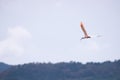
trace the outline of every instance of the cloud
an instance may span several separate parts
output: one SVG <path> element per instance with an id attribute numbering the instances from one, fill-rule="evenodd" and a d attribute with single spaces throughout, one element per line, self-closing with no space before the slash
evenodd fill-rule
<path id="1" fill-rule="evenodd" d="M 18 26 L 14 27 L 8 28 L 8 34 L 7 38 L 1 41 L 0 42 L 0 54 L 1 58 L 0 56 L 1 59 L 7 57 L 11 55 L 14 56 L 19 56 L 23 54 L 24 52 L 24 42 L 26 42 L 30 37 L 31 39 L 31 35 L 30 32 L 29 32 L 24 28 L 20 26 Z"/>
<path id="2" fill-rule="evenodd" d="M 22 27 L 18 26 L 13 28 L 8 28 L 8 33 L 11 38 L 17 41 L 19 41 L 23 39 L 24 38 L 30 38 L 31 36 L 30 32 L 29 32 L 25 29 Z"/>

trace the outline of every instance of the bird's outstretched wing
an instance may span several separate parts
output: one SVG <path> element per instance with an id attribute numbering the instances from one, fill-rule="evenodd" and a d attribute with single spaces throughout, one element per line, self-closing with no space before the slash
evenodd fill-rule
<path id="1" fill-rule="evenodd" d="M 81 21 L 80 26 L 83 32 L 85 37 L 89 36 L 88 35 L 82 22 Z"/>

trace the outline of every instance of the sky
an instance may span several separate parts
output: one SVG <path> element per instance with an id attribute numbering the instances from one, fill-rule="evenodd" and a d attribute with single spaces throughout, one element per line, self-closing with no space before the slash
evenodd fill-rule
<path id="1" fill-rule="evenodd" d="M 54 63 L 61 62 L 66 62 L 73 61 L 85 63 L 88 62 L 101 62 L 109 60 L 112 61 L 120 59 L 120 45 L 119 40 L 120 42 L 120 35 L 119 37 L 120 31 L 120 4 L 119 6 L 120 2 L 119 0 L 0 0 L 0 62 L 4 62 L 10 64 L 21 64 L 33 62 L 50 62 Z M 88 33 L 92 38 L 84 40 L 80 40 L 80 38 L 84 36 L 82 31 L 80 28 L 80 24 L 81 20 L 83 22 L 86 29 Z M 101 37 L 95 37 L 99 35 L 101 35 Z"/>

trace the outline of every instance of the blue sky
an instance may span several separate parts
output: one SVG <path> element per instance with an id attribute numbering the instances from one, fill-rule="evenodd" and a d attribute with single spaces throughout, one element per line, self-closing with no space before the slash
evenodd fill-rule
<path id="1" fill-rule="evenodd" d="M 120 28 L 119 29 L 120 23 L 120 15 L 119 17 L 120 11 L 120 1 L 118 0 L 0 0 L 0 62 L 3 62 L 11 64 L 20 64 L 32 62 L 54 62 L 52 63 L 61 62 L 78 61 L 84 63 L 93 61 L 94 62 L 102 62 L 107 60 L 111 60 L 112 61 L 118 59 L 120 59 L 120 48 L 119 50 L 120 45 L 119 40 L 120 42 L 120 35 L 119 37 L 120 31 L 119 32 Z M 83 22 L 86 28 L 89 35 L 94 36 L 91 39 L 84 40 L 80 41 L 80 39 L 83 35 L 83 34 L 79 26 L 81 21 Z M 97 36 L 98 35 L 102 35 L 102 37 L 94 37 L 95 36 Z"/>

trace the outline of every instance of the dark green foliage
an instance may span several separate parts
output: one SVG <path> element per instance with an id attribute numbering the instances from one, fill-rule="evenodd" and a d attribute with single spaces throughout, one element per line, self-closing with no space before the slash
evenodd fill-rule
<path id="1" fill-rule="evenodd" d="M 0 74 L 0 80 L 120 80 L 120 60 L 116 60 L 118 61 L 111 62 L 109 61 L 101 63 L 91 63 L 83 64 L 76 62 L 74 62 L 64 63 L 65 62 L 53 64 L 51 63 L 32 63 L 21 65 L 14 66 Z"/>

